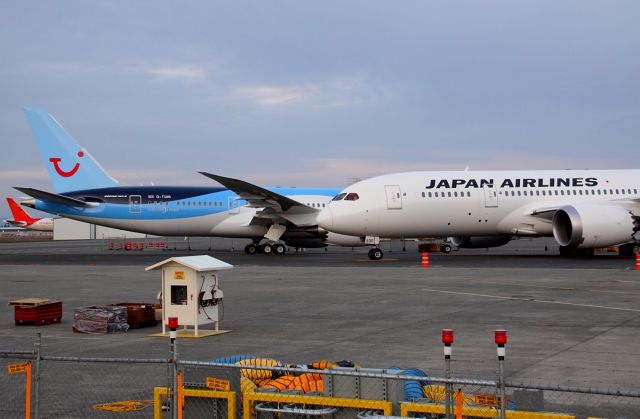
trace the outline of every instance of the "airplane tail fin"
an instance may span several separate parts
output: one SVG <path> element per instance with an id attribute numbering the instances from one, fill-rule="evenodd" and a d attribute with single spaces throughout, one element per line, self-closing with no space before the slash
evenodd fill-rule
<path id="1" fill-rule="evenodd" d="M 90 189 L 117 186 L 118 182 L 108 174 L 92 156 L 89 152 L 78 144 L 50 114 L 43 110 L 32 108 L 24 108 L 26 117 L 55 190 L 58 193 L 76 190 Z"/>
<path id="2" fill-rule="evenodd" d="M 24 222 L 28 225 L 38 220 L 31 217 L 22 209 L 18 203 L 11 198 L 6 197 L 6 199 L 12 213 L 15 222 Z"/>

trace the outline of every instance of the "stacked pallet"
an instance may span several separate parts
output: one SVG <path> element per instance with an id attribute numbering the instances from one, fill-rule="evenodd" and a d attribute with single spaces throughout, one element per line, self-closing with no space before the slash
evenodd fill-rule
<path id="1" fill-rule="evenodd" d="M 131 329 L 137 329 L 139 328 L 156 326 L 157 322 L 155 314 L 155 308 L 153 304 L 143 303 L 117 303 L 115 306 L 127 307 L 127 321 Z"/>
<path id="2" fill-rule="evenodd" d="M 48 298 L 26 298 L 24 299 L 10 301 L 9 305 L 14 306 L 15 310 L 14 315 L 15 325 L 46 325 L 60 322 L 62 315 L 62 301 Z"/>
<path id="3" fill-rule="evenodd" d="M 119 331 L 127 331 L 130 327 L 127 321 L 127 308 L 120 306 L 91 306 L 74 309 L 73 331 L 76 332 L 97 334 L 104 333 L 109 333 Z"/>

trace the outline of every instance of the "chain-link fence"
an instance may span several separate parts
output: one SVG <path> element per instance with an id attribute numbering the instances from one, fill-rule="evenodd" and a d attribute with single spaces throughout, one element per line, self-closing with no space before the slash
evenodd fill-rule
<path id="1" fill-rule="evenodd" d="M 416 369 L 371 369 L 345 362 L 316 361 L 305 365 L 285 365 L 276 360 L 237 356 L 205 362 L 165 359 L 88 358 L 49 356 L 40 353 L 38 344 L 31 350 L 0 350 L 0 387 L 0 418 L 69 418 L 108 417 L 258 419 L 279 419 L 346 418 L 373 419 L 395 416 L 422 418 L 484 418 L 559 419 L 596 417 L 640 418 L 640 392 L 604 390 L 503 381 L 500 376 L 495 380 L 429 377 L 427 373 Z"/>

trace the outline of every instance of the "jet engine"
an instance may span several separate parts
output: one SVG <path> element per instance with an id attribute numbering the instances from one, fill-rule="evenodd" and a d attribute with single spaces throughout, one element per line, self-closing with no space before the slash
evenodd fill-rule
<path id="1" fill-rule="evenodd" d="M 457 236 L 455 237 L 450 237 L 449 241 L 457 247 L 460 248 L 486 248 L 503 246 L 512 240 L 510 236 Z"/>
<path id="2" fill-rule="evenodd" d="M 571 248 L 588 248 L 603 247 L 625 243 L 635 240 L 634 235 L 640 228 L 638 218 L 629 211 L 619 206 L 591 204 L 583 204 L 579 205 L 567 206 L 562 207 L 555 212 L 552 222 L 553 236 L 560 246 Z"/>

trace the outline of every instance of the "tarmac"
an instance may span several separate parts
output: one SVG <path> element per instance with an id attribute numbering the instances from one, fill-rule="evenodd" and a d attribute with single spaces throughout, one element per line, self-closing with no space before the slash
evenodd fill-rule
<path id="1" fill-rule="evenodd" d="M 245 354 L 274 358 L 289 363 L 304 363 L 322 359 L 355 361 L 366 367 L 383 368 L 394 366 L 423 368 L 432 376 L 443 376 L 444 365 L 440 335 L 442 328 L 454 329 L 453 376 L 494 379 L 496 375 L 496 347 L 493 341 L 494 329 L 508 329 L 506 372 L 509 379 L 527 382 L 637 390 L 640 364 L 640 271 L 634 270 L 634 260 L 603 253 L 590 258 L 561 258 L 551 239 L 521 240 L 497 249 L 465 249 L 447 254 L 432 253 L 430 268 L 422 268 L 415 243 L 382 244 L 386 258 L 378 262 L 367 260 L 366 249 L 337 248 L 317 249 L 283 255 L 245 255 L 242 251 L 245 240 L 203 239 L 170 239 L 170 250 L 108 251 L 106 241 L 0 243 L 0 342 L 0 350 L 13 349 L 31 350 L 36 332 L 43 334 L 43 354 L 65 356 L 167 358 L 170 341 L 147 336 L 160 330 L 160 326 L 103 335 L 74 334 L 71 327 L 74 307 L 125 302 L 155 303 L 161 282 L 159 271 L 145 272 L 145 267 L 175 255 L 209 254 L 236 266 L 233 270 L 220 272 L 220 286 L 224 293 L 224 318 L 219 326 L 233 332 L 208 338 L 179 340 L 180 358 L 207 361 L 218 357 Z M 53 297 L 63 300 L 63 323 L 46 326 L 15 326 L 8 301 L 28 297 Z"/>

